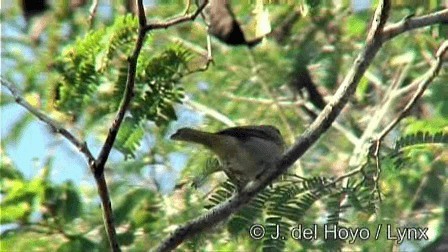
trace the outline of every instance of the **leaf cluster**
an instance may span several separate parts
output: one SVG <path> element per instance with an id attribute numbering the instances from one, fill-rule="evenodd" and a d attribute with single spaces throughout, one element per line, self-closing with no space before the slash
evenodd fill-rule
<path id="1" fill-rule="evenodd" d="M 60 75 L 59 79 L 54 83 L 52 89 L 54 106 L 60 111 L 71 115 L 75 121 L 82 121 L 88 127 L 117 111 L 121 101 L 129 76 L 127 60 L 132 52 L 137 36 L 138 21 L 136 17 L 128 15 L 117 18 L 112 26 L 89 32 L 85 37 L 77 39 L 75 43 L 66 47 L 63 52 L 62 56 L 55 61 L 54 66 Z M 176 44 L 167 46 L 157 53 L 155 48 L 151 44 L 151 39 L 148 39 L 138 59 L 138 65 L 135 80 L 134 98 L 129 110 L 129 116 L 126 120 L 119 134 L 116 147 L 126 155 L 132 156 L 143 136 L 143 124 L 149 120 L 159 126 L 164 125 L 177 118 L 173 107 L 173 103 L 179 103 L 182 96 L 182 89 L 176 85 L 186 72 L 186 64 L 189 58 L 189 54 L 187 50 Z"/>

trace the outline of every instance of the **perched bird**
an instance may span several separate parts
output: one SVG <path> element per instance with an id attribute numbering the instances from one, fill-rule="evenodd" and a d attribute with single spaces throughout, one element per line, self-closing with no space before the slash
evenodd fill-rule
<path id="1" fill-rule="evenodd" d="M 284 151 L 284 141 L 279 130 L 276 127 L 268 125 L 262 125 L 260 126 L 249 126 L 233 127 L 214 133 L 205 132 L 189 128 L 181 128 L 176 133 L 171 136 L 172 140 L 191 142 L 203 145 L 217 155 L 221 163 L 223 170 L 229 178 L 240 190 L 249 182 L 259 177 L 266 170 L 272 168 L 280 158 Z"/>

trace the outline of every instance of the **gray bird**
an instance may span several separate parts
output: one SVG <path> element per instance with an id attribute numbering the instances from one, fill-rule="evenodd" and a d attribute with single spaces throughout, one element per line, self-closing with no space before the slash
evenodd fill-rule
<path id="1" fill-rule="evenodd" d="M 209 149 L 217 155 L 224 171 L 231 181 L 237 185 L 238 189 L 242 189 L 247 183 L 257 178 L 267 169 L 273 168 L 275 164 L 280 158 L 284 151 L 284 141 L 280 132 L 276 127 L 268 125 L 262 125 L 258 126 L 249 126 L 233 127 L 214 133 L 205 132 L 189 128 L 182 128 L 172 135 L 170 139 L 181 141 L 191 142 L 200 144 Z"/>

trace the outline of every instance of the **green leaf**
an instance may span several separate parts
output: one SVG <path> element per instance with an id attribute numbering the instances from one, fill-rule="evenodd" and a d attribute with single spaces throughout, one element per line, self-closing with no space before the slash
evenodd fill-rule
<path id="1" fill-rule="evenodd" d="M 408 135 L 412 134 L 416 134 L 420 132 L 427 132 L 431 134 L 435 134 L 439 132 L 448 132 L 448 120 L 447 118 L 437 117 L 438 118 L 428 119 L 421 119 L 417 120 L 413 118 L 410 118 L 405 121 L 407 121 L 407 125 L 404 131 L 404 134 Z"/>
<path id="2" fill-rule="evenodd" d="M 63 241 L 61 236 L 48 236 L 38 232 L 29 232 L 18 230 L 16 232 L 12 231 L 2 235 L 0 242 L 0 246 L 2 251 L 34 251 L 38 250 L 47 251 L 55 251 L 57 248 Z"/>
<path id="3" fill-rule="evenodd" d="M 12 205 L 1 205 L 0 224 L 2 224 L 15 223 L 25 221 L 28 219 L 31 214 L 32 210 L 30 203 L 22 201 L 23 202 L 17 202 L 16 204 Z"/>
<path id="4" fill-rule="evenodd" d="M 366 29 L 368 24 L 369 23 L 365 21 L 370 19 L 367 13 L 358 13 L 354 15 L 350 15 L 347 19 L 347 23 L 344 25 L 347 30 L 347 34 L 352 37 L 358 37 L 362 36 L 366 33 Z"/>
<path id="5" fill-rule="evenodd" d="M 135 157 L 135 152 L 139 147 L 145 133 L 142 127 L 139 126 L 138 122 L 129 118 L 125 118 L 121 126 L 119 131 L 114 145 L 116 149 L 117 149 L 125 155 L 125 157 Z"/>
<path id="6" fill-rule="evenodd" d="M 100 251 L 96 244 L 86 238 L 79 236 L 77 236 L 77 237 L 65 243 L 61 244 L 56 251 L 61 252 L 83 251 Z"/>
<path id="7" fill-rule="evenodd" d="M 0 174 L 2 175 L 0 179 L 0 187 L 2 191 L 4 187 L 3 183 L 7 180 L 23 180 L 24 178 L 22 172 L 15 168 L 8 157 L 4 156 L 4 153 L 1 153 L 0 164 L 1 162 L 0 169 Z"/>
<path id="8" fill-rule="evenodd" d="M 115 211 L 115 216 L 116 224 L 120 224 L 124 222 L 133 219 L 131 214 L 138 205 L 143 203 L 144 199 L 148 197 L 153 197 L 154 193 L 146 189 L 142 188 L 138 188 L 129 191 L 120 198 L 116 204 Z"/>
<path id="9" fill-rule="evenodd" d="M 448 133 L 439 132 L 434 134 L 431 134 L 427 132 L 418 132 L 416 133 L 411 135 L 407 135 L 398 139 L 395 144 L 395 151 L 399 151 L 401 149 L 405 147 L 424 144 L 448 144 Z"/>
<path id="10" fill-rule="evenodd" d="M 82 203 L 78 192 L 74 184 L 70 181 L 64 184 L 62 190 L 62 197 L 63 203 L 61 211 L 63 217 L 66 222 L 69 222 L 81 216 L 82 210 Z"/>

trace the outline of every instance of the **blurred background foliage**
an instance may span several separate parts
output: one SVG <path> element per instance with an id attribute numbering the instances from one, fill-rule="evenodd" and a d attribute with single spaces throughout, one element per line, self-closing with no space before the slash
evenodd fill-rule
<path id="1" fill-rule="evenodd" d="M 115 214 L 119 243 L 130 251 L 146 251 L 155 246 L 178 225 L 204 213 L 205 209 L 225 200 L 235 189 L 218 173 L 206 178 L 202 177 L 213 163 L 211 154 L 196 146 L 174 143 L 167 138 L 178 128 L 186 126 L 216 131 L 229 126 L 252 124 L 271 124 L 279 127 L 289 145 L 302 133 L 335 91 L 363 44 L 376 1 L 297 0 L 293 1 L 265 1 L 264 7 L 269 13 L 272 31 L 264 41 L 252 49 L 243 46 L 231 47 L 211 38 L 213 62 L 207 67 L 207 27 L 202 19 L 149 33 L 138 62 L 136 93 L 129 114 L 121 128 L 106 170 Z M 355 95 L 337 121 L 338 126 L 331 129 L 290 170 L 290 174 L 263 191 L 255 200 L 226 223 L 181 245 L 186 250 L 226 251 L 332 249 L 362 250 L 372 247 L 385 251 L 395 249 L 406 251 L 429 249 L 447 241 L 448 199 L 448 152 L 446 147 L 448 130 L 448 72 L 442 70 L 410 115 L 386 137 L 378 192 L 365 181 L 368 175 L 353 178 L 346 185 L 310 193 L 309 189 L 316 189 L 331 177 L 341 175 L 350 170 L 348 163 L 355 150 L 353 140 L 360 138 L 371 120 L 380 120 L 377 133 L 392 120 L 413 94 L 406 92 L 396 98 L 381 118 L 374 118 L 394 82 L 403 89 L 428 70 L 435 51 L 448 34 L 447 25 L 437 25 L 402 34 L 384 45 L 362 79 Z M 136 32 L 135 6 L 132 1 L 114 0 L 107 3 L 100 1 L 96 15 L 91 23 L 89 17 L 90 0 L 49 1 L 40 11 L 20 8 L 22 1 L 15 1 L 2 7 L 2 76 L 19 86 L 26 100 L 86 140 L 93 150 L 104 141 L 120 101 L 126 77 L 126 58 L 133 48 Z M 70 251 L 101 251 L 108 248 L 96 189 L 91 181 L 78 176 L 62 182 L 55 182 L 55 173 L 62 165 L 82 170 L 85 162 L 78 158 L 79 164 L 53 162 L 61 151 L 80 156 L 65 140 L 53 143 L 65 147 L 45 146 L 24 137 L 24 133 L 36 119 L 28 113 L 10 114 L 8 108 L 18 106 L 2 87 L 1 100 L 3 126 L 1 140 L 1 247 L 2 251 L 26 251 L 47 250 Z M 297 225 L 328 224 L 369 228 L 373 232 L 379 224 L 390 224 L 394 227 L 428 227 L 428 241 L 408 241 L 398 244 L 382 236 L 379 241 L 372 239 L 351 244 L 328 240 L 300 241 L 252 240 L 247 232 L 251 224 L 257 222 L 289 228 Z M 446 1 L 394 1 L 389 22 L 397 22 L 411 15 L 423 15 L 448 7 Z M 144 1 L 149 22 L 182 14 L 187 1 Z M 18 167 L 11 152 L 18 141 L 25 141 L 36 148 L 49 149 L 48 157 L 41 157 L 34 167 Z M 231 1 L 233 10 L 247 38 L 255 37 L 255 3 Z M 46 138 L 60 138 L 49 127 Z M 35 169 L 32 177 L 24 176 L 24 170 Z M 370 161 L 366 173 L 375 165 Z M 431 135 L 431 141 L 419 131 Z M 190 12 L 196 8 L 193 1 Z M 396 141 L 400 147 L 393 150 Z"/>

